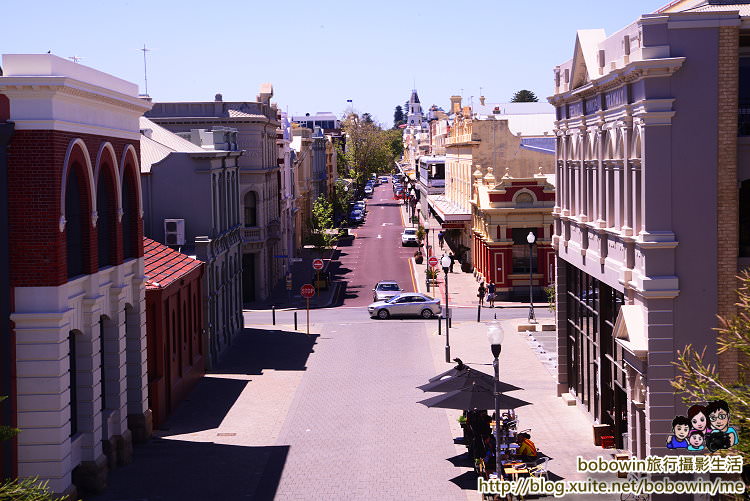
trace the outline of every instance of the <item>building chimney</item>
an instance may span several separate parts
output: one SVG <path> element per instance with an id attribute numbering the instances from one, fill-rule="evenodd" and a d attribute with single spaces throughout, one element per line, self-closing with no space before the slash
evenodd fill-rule
<path id="1" fill-rule="evenodd" d="M 480 105 L 484 106 L 485 104 L 485 96 L 480 96 Z"/>
<path id="2" fill-rule="evenodd" d="M 215 96 L 215 100 L 216 102 L 220 102 L 223 101 L 223 97 L 221 93 L 217 93 Z"/>
<path id="3" fill-rule="evenodd" d="M 461 103 L 462 99 L 461 96 L 454 95 L 450 97 L 451 106 L 450 107 L 450 112 L 451 114 L 455 114 L 460 112 L 462 107 Z"/>

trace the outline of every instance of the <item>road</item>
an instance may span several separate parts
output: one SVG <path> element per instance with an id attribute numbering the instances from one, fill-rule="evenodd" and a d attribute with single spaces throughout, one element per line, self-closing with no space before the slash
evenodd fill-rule
<path id="1" fill-rule="evenodd" d="M 430 396 L 415 388 L 446 367 L 435 361 L 429 344 L 436 326 L 436 320 L 408 319 L 381 321 L 368 318 L 365 306 L 372 301 L 371 288 L 378 279 L 396 279 L 406 291 L 414 288 L 407 258 L 415 249 L 400 247 L 401 219 L 398 203 L 391 198 L 391 184 L 379 186 L 368 203 L 369 212 L 352 245 L 341 252 L 343 278 L 348 282 L 343 306 L 312 311 L 313 336 L 292 332 L 292 311 L 277 311 L 278 326 L 257 326 L 259 312 L 246 313 L 246 330 L 233 344 L 218 370 L 202 379 L 186 401 L 181 404 L 154 440 L 135 449 L 135 461 L 110 473 L 110 488 L 102 495 L 88 499 L 99 501 L 224 501 L 246 499 L 269 500 L 388 500 L 417 499 L 466 500 L 468 475 L 452 464 L 457 454 L 447 413 L 440 409 L 429 409 L 415 402 Z M 499 318 L 524 317 L 524 310 L 500 310 Z M 455 309 L 456 320 L 473 318 L 472 309 Z"/>

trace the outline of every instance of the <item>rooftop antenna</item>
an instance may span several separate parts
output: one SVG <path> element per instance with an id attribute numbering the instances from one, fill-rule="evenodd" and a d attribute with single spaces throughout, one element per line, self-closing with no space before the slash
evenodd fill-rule
<path id="1" fill-rule="evenodd" d="M 144 74 L 145 91 L 145 95 L 149 95 L 148 91 L 147 74 L 147 70 L 146 53 L 152 50 L 147 48 L 145 43 L 144 42 L 143 48 L 137 50 L 141 50 L 143 52 Z"/>
<path id="2" fill-rule="evenodd" d="M 75 63 L 77 63 L 84 58 L 77 56 L 73 55 L 75 56 L 71 56 L 67 58 L 71 60 Z M 50 53 L 49 51 L 48 53 Z"/>

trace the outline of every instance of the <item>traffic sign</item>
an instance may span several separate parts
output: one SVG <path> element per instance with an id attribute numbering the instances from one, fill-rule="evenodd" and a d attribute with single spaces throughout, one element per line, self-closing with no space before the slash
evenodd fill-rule
<path id="1" fill-rule="evenodd" d="M 322 259 L 314 259 L 312 263 L 313 270 L 314 269 L 316 270 L 320 270 L 324 267 L 324 263 Z"/>
<path id="2" fill-rule="evenodd" d="M 301 262 L 304 260 L 301 258 L 291 258 L 290 262 L 291 261 L 293 263 Z"/>
<path id="3" fill-rule="evenodd" d="M 435 267 L 438 265 L 438 261 L 437 257 L 433 256 L 432 256 L 428 259 L 428 263 L 431 267 Z"/>
<path id="4" fill-rule="evenodd" d="M 304 298 L 308 298 L 308 299 L 314 296 L 315 294 L 315 288 L 310 284 L 306 284 L 302 286 L 301 290 L 301 294 Z"/>

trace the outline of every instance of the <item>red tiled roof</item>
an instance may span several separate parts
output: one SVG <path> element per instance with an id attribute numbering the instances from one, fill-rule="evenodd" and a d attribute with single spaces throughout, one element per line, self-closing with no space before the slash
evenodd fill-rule
<path id="1" fill-rule="evenodd" d="M 146 286 L 147 289 L 154 289 L 163 288 L 178 280 L 203 264 L 202 262 L 174 250 L 151 239 L 144 237 L 144 272 L 147 277 Z"/>

